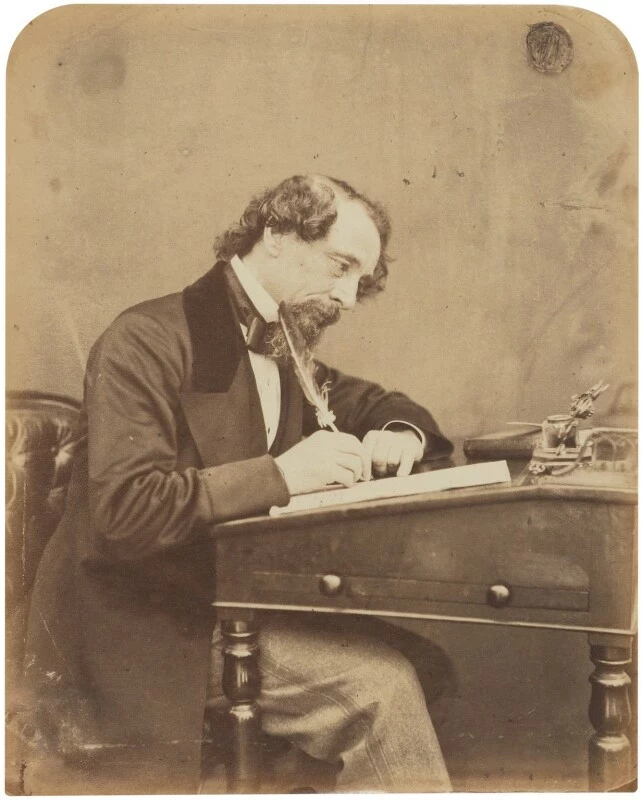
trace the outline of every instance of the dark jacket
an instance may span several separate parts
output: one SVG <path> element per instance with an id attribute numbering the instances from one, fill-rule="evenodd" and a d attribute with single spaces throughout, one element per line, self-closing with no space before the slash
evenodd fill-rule
<path id="1" fill-rule="evenodd" d="M 116 771 L 132 769 L 132 791 L 194 792 L 198 780 L 204 708 L 214 615 L 210 604 L 215 595 L 213 557 L 208 531 L 212 523 L 262 512 L 289 499 L 287 488 L 273 459 L 318 427 L 293 376 L 283 369 L 281 423 L 269 453 L 260 403 L 246 347 L 229 298 L 223 264 L 219 264 L 184 292 L 140 304 L 119 316 L 93 347 L 87 365 L 81 426 L 86 435 L 77 455 L 64 518 L 42 556 L 34 591 L 28 629 L 26 675 L 37 696 L 39 726 L 54 749 L 82 765 L 107 760 Z M 320 365 L 318 379 L 331 381 L 330 401 L 339 429 L 361 436 L 393 419 L 405 419 L 424 430 L 430 452 L 451 452 L 430 414 L 403 396 Z"/>

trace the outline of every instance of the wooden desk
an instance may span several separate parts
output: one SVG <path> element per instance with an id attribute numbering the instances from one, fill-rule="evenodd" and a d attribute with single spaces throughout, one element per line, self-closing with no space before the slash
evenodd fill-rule
<path id="1" fill-rule="evenodd" d="M 630 663 L 636 604 L 635 490 L 570 486 L 505 485 L 385 500 L 271 518 L 263 517 L 231 522 L 213 528 L 217 553 L 216 600 L 226 639 L 223 687 L 230 702 L 234 734 L 233 758 L 229 773 L 231 791 L 256 791 L 260 772 L 260 724 L 256 700 L 260 687 L 255 611 L 269 609 L 416 618 L 586 632 L 595 669 L 591 676 L 592 692 L 588 716 L 596 732 L 589 743 L 589 787 L 596 792 L 616 788 L 632 781 L 631 746 L 625 734 L 631 719 L 626 668 Z"/>

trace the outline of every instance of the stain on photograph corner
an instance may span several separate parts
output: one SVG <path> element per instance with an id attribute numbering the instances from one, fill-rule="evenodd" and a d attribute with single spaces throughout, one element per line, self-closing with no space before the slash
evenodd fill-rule
<path id="1" fill-rule="evenodd" d="M 570 65 L 573 59 L 574 51 L 573 41 L 565 28 L 554 22 L 546 21 L 531 25 L 526 38 L 527 50 L 531 66 L 539 72 L 556 74 L 560 73 Z"/>

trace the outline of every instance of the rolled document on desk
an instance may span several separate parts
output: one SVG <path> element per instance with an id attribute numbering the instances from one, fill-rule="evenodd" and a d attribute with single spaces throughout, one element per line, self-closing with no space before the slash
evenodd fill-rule
<path id="1" fill-rule="evenodd" d="M 269 512 L 271 516 L 275 516 L 297 512 L 324 508 L 335 505 L 356 503 L 371 500 L 413 495 L 442 491 L 449 489 L 470 487 L 510 482 L 511 479 L 506 460 L 469 465 L 421 473 L 408 476 L 387 478 L 360 483 L 348 488 L 330 488 L 323 491 L 294 496 L 286 506 L 273 506 Z"/>

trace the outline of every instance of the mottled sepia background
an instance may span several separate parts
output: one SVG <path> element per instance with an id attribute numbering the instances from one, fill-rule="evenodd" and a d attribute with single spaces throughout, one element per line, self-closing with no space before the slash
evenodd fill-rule
<path id="1" fill-rule="evenodd" d="M 386 204 L 393 220 L 393 265 L 387 291 L 328 334 L 322 356 L 336 366 L 407 392 L 430 408 L 447 434 L 457 438 L 567 409 L 571 395 L 604 378 L 612 387 L 599 403 L 629 405 L 636 376 L 637 69 L 629 45 L 614 25 L 592 13 L 568 7 L 328 6 L 75 6 L 57 8 L 28 24 L 14 46 L 8 66 L 8 194 L 7 385 L 81 397 L 84 363 L 91 343 L 121 310 L 143 299 L 180 290 L 211 266 L 213 237 L 241 213 L 250 195 L 292 173 L 318 171 L 339 177 Z M 439 730 L 456 789 L 585 789 L 589 650 L 584 636 L 523 630 L 416 624 L 450 651 L 460 674 L 460 694 L 445 707 Z M 563 26 L 575 45 L 572 63 L 559 73 L 540 73 L 529 62 L 525 40 L 531 26 L 547 20 Z"/>

